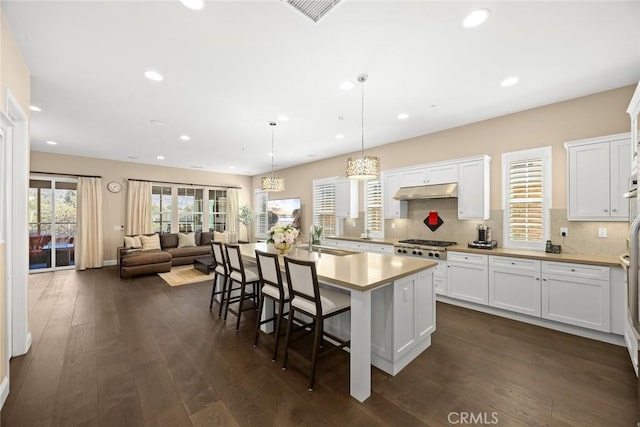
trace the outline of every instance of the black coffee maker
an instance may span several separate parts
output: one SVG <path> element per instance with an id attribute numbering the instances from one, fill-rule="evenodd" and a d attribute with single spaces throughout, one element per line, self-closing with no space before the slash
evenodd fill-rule
<path id="1" fill-rule="evenodd" d="M 491 228 L 486 226 L 485 224 L 479 224 L 477 227 L 477 238 L 476 242 L 481 243 L 490 243 L 492 239 L 491 238 Z"/>

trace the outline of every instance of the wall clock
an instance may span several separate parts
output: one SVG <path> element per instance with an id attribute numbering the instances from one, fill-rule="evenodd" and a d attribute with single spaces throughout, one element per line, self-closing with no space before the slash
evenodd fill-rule
<path id="1" fill-rule="evenodd" d="M 113 181 L 109 182 L 107 185 L 108 192 L 109 191 L 113 193 L 117 193 L 121 191 L 122 187 L 122 186 L 119 182 Z"/>

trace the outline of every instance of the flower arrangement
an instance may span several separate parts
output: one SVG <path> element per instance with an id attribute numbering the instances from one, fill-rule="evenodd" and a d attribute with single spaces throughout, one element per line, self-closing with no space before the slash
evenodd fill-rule
<path id="1" fill-rule="evenodd" d="M 296 228 L 289 224 L 287 225 L 276 225 L 272 227 L 269 231 L 269 237 L 266 243 L 272 243 L 277 250 L 278 248 L 282 254 L 294 244 L 299 232 Z"/>

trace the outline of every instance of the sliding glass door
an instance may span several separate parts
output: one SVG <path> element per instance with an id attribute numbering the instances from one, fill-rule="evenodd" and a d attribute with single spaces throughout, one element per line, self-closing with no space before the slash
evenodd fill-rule
<path id="1" fill-rule="evenodd" d="M 74 258 L 74 242 L 76 230 L 77 184 L 75 179 L 40 177 L 34 177 L 30 180 L 29 193 L 29 271 L 43 271 L 54 270 L 58 268 L 71 268 L 75 265 Z"/>

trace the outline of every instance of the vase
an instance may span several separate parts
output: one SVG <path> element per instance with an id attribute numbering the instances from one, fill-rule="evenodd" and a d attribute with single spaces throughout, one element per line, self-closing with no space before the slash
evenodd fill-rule
<path id="1" fill-rule="evenodd" d="M 283 255 L 288 251 L 292 244 L 284 242 L 279 242 L 281 243 L 273 243 L 273 247 L 276 249 Z"/>

